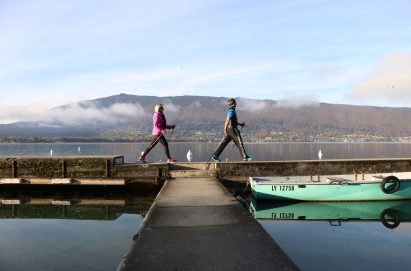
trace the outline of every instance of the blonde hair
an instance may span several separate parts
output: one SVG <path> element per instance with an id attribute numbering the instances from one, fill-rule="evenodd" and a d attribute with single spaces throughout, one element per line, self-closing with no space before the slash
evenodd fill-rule
<path id="1" fill-rule="evenodd" d="M 156 104 L 154 111 L 157 112 L 159 112 L 159 109 L 163 107 L 163 105 L 161 104 Z"/>

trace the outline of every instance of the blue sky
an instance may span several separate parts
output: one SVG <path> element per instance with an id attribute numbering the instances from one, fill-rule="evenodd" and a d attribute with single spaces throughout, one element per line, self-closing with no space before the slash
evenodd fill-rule
<path id="1" fill-rule="evenodd" d="M 27 120 L 27 116 L 48 114 L 50 109 L 57 106 L 124 93 L 138 95 L 171 96 L 191 95 L 237 97 L 260 99 L 287 100 L 287 104 L 304 101 L 380 106 L 411 107 L 411 0 L 324 1 L 320 0 L 288 1 L 196 0 L 155 1 L 125 0 L 114 1 L 90 0 L 75 1 L 41 0 L 22 1 L 0 0 L 0 124 L 18 120 Z"/>

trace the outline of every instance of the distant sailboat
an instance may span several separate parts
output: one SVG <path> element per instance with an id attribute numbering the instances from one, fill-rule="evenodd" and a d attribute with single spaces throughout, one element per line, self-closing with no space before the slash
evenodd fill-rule
<path id="1" fill-rule="evenodd" d="M 322 158 L 322 153 L 320 149 L 319 151 L 318 156 L 321 161 Z"/>
<path id="2" fill-rule="evenodd" d="M 78 151 L 80 152 L 80 147 L 78 147 Z"/>
<path id="3" fill-rule="evenodd" d="M 51 157 L 53 154 L 53 150 L 51 148 L 50 153 Z"/>
<path id="4" fill-rule="evenodd" d="M 187 154 L 187 158 L 190 163 L 193 155 L 191 151 L 189 150 Z"/>

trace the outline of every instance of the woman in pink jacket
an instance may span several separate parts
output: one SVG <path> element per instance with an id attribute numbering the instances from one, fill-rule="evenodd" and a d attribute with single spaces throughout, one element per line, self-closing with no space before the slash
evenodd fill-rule
<path id="1" fill-rule="evenodd" d="M 146 163 L 146 159 L 145 157 L 151 149 L 155 147 L 155 145 L 159 142 L 164 146 L 164 150 L 166 155 L 168 159 L 167 162 L 170 163 L 176 162 L 176 160 L 175 159 L 170 157 L 168 146 L 168 143 L 164 135 L 166 131 L 166 129 L 175 129 L 175 124 L 171 126 L 166 124 L 166 119 L 163 113 L 164 109 L 162 104 L 157 104 L 155 107 L 155 112 L 153 116 L 153 130 L 152 132 L 153 138 L 151 143 L 147 148 L 139 159 L 139 161 Z"/>

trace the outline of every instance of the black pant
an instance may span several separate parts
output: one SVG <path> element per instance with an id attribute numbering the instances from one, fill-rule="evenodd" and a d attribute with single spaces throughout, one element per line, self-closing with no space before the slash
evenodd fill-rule
<path id="1" fill-rule="evenodd" d="M 227 131 L 228 135 L 226 135 L 220 143 L 219 145 L 214 153 L 214 155 L 218 156 L 222 153 L 224 149 L 230 142 L 232 140 L 234 141 L 236 145 L 239 150 L 240 154 L 243 158 L 247 157 L 246 151 L 245 151 L 242 139 L 240 132 L 238 128 L 228 128 Z"/>
<path id="2" fill-rule="evenodd" d="M 142 157 L 145 157 L 151 149 L 155 147 L 159 141 L 164 147 L 164 150 L 167 157 L 169 159 L 171 158 L 169 153 L 168 144 L 168 143 L 166 139 L 163 134 L 161 135 L 154 135 L 151 144 L 146 149 L 142 155 Z"/>

